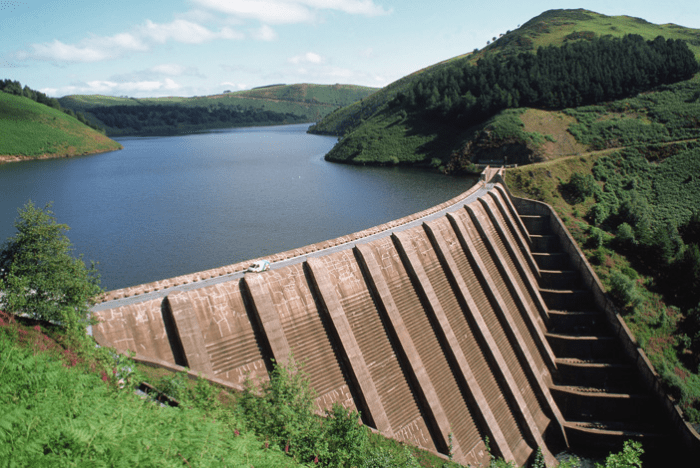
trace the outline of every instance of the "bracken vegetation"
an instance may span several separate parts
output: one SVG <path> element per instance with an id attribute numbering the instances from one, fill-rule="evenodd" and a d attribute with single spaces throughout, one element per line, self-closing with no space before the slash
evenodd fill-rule
<path id="1" fill-rule="evenodd" d="M 585 253 L 601 280 L 665 383 L 668 391 L 679 403 L 689 421 L 700 424 L 700 209 L 700 144 L 692 141 L 667 145 L 640 146 L 610 153 L 564 159 L 544 164 L 507 171 L 507 183 L 517 193 L 544 201 L 554 206 Z"/>

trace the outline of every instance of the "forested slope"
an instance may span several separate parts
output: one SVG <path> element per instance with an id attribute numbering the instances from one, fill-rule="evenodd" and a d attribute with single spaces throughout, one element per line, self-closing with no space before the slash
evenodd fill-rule
<path id="1" fill-rule="evenodd" d="M 507 33 L 484 49 L 437 65 L 405 78 L 359 103 L 336 112 L 311 129 L 315 132 L 341 135 L 341 142 L 326 156 L 329 160 L 363 164 L 447 164 L 451 156 L 469 153 L 468 146 L 485 137 L 484 132 L 490 118 L 497 118 L 503 110 L 520 108 L 561 109 L 612 100 L 650 90 L 659 85 L 689 79 L 697 70 L 696 59 L 700 50 L 700 32 L 672 25 L 660 26 L 630 17 L 609 17 L 582 10 L 552 10 L 530 21 L 517 30 Z M 498 146 L 498 142 L 490 141 L 486 146 Z"/>
<path id="2" fill-rule="evenodd" d="M 319 120 L 337 108 L 347 105 L 375 92 L 375 88 L 347 85 L 324 85 L 300 84 L 296 85 L 276 85 L 237 92 L 228 92 L 217 95 L 186 98 L 175 97 L 165 98 L 135 98 L 100 96 L 67 96 L 59 100 L 63 106 L 83 113 L 92 121 L 105 127 L 109 135 L 162 135 L 177 134 L 216 128 L 271 125 L 313 122 Z"/>

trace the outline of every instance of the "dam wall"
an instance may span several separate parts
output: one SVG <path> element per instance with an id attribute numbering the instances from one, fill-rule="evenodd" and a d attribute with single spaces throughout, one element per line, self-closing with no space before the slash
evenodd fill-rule
<path id="1" fill-rule="evenodd" d="M 581 283 L 576 268 L 547 266 L 574 254 L 587 267 L 580 252 L 562 240 L 566 252 L 541 252 L 558 246 L 558 238 L 568 235 L 549 207 L 510 196 L 498 172 L 489 168 L 477 185 L 457 198 L 426 211 L 369 230 L 269 257 L 271 270 L 259 273 L 243 273 L 250 262 L 110 293 L 92 311 L 101 322 L 92 330 L 98 343 L 133 352 L 146 361 L 186 367 L 231 388 L 240 388 L 247 378 L 267 380 L 273 362 L 284 364 L 293 358 L 304 363 L 320 411 L 336 402 L 360 412 L 363 423 L 390 437 L 452 458 L 463 464 L 488 465 L 487 437 L 492 453 L 522 465 L 541 447 L 548 464 L 556 462 L 551 454 L 574 443 L 594 445 L 615 430 L 620 437 L 663 438 L 665 433 L 635 426 L 634 412 L 659 403 L 643 396 L 614 393 L 608 377 L 596 384 L 601 366 L 592 366 L 590 381 L 602 388 L 598 393 L 578 381 L 580 360 L 570 356 L 582 347 L 597 356 L 622 339 L 605 336 L 567 335 L 568 321 L 597 323 L 598 312 L 578 309 L 597 308 L 595 277 L 583 276 L 586 288 L 572 289 L 571 282 Z M 600 429 L 596 410 L 608 415 L 623 407 L 613 426 Z M 626 411 L 623 399 L 637 405 Z"/>

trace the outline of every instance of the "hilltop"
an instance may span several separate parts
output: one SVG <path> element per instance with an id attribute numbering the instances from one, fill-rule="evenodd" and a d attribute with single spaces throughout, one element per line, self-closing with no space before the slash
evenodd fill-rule
<path id="1" fill-rule="evenodd" d="M 117 150 L 123 148 L 120 144 L 110 139 L 103 134 L 79 121 L 76 117 L 68 114 L 56 108 L 45 105 L 23 96 L 0 92 L 0 162 L 61 157 L 90 154 Z"/>
<path id="2" fill-rule="evenodd" d="M 279 84 L 235 92 L 227 92 L 210 96 L 151 98 L 135 98 L 92 95 L 79 95 L 67 96 L 59 99 L 61 106 L 84 113 L 89 121 L 106 128 L 108 135 L 159 135 L 178 134 L 220 128 L 316 122 L 336 109 L 348 105 L 377 91 L 378 89 L 351 85 Z"/>
<path id="3" fill-rule="evenodd" d="M 507 31 L 484 48 L 448 60 L 409 75 L 357 103 L 335 112 L 310 129 L 312 133 L 336 135 L 342 138 L 325 159 L 333 161 L 360 164 L 407 164 L 430 165 L 448 172 L 462 169 L 472 162 L 526 163 L 567 154 L 576 154 L 588 147 L 574 140 L 567 127 L 575 121 L 561 112 L 565 109 L 617 99 L 652 90 L 658 85 L 687 79 L 697 72 L 697 59 L 700 55 L 700 31 L 673 25 L 655 25 L 638 18 L 624 16 L 611 17 L 584 10 L 552 10 L 532 19 L 514 31 Z M 619 82 L 600 81 L 599 88 L 579 97 L 564 85 L 575 90 L 582 88 L 576 77 L 590 72 L 578 57 L 602 55 L 590 52 L 596 48 L 609 50 L 614 47 L 620 48 L 618 59 L 610 59 L 613 66 L 597 64 L 598 68 L 622 77 Z M 655 49 L 662 46 L 659 36 L 664 38 L 664 47 L 675 48 L 684 56 L 687 68 L 673 77 L 659 75 L 658 71 L 669 69 L 669 64 L 640 63 L 631 66 L 627 77 L 624 70 L 631 58 L 650 57 L 657 53 L 659 61 L 672 52 Z M 540 74 L 548 72 L 542 61 L 547 54 L 562 62 L 570 61 L 570 82 L 563 84 L 556 66 L 551 72 L 553 79 Z M 554 134 L 525 129 L 543 118 L 560 122 L 553 131 L 562 137 L 562 145 Z M 531 80 L 531 95 L 520 86 L 526 80 L 516 74 L 519 69 Z M 506 162 L 504 155 L 515 152 L 521 156 Z M 506 71 L 516 78 L 503 80 Z M 470 84 L 466 77 L 471 73 L 475 81 Z M 618 66 L 624 73 L 608 71 Z M 643 50 L 640 54 L 621 52 Z M 543 110 L 551 114 L 544 118 Z"/>

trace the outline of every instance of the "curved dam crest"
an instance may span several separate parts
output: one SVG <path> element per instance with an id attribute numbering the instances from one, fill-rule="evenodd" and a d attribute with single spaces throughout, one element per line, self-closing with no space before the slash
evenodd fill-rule
<path id="1" fill-rule="evenodd" d="M 272 270 L 261 273 L 243 273 L 251 261 L 108 293 L 92 311 L 101 322 L 92 329 L 97 343 L 136 353 L 139 360 L 173 368 L 184 366 L 222 385 L 240 389 L 247 377 L 267 379 L 272 359 L 285 364 L 291 357 L 304 362 L 320 411 L 336 402 L 360 412 L 364 423 L 385 435 L 471 465 L 489 465 L 486 437 L 494 454 L 523 466 L 541 447 L 548 465 L 556 463 L 552 454 L 564 448 L 592 449 L 635 437 L 664 446 L 678 439 L 697 450 L 697 435 L 671 414 L 674 410 L 654 386 L 653 369 L 604 295 L 599 281 L 554 212 L 547 205 L 510 196 L 499 170 L 486 169 L 480 182 L 462 195 L 426 211 L 361 232 L 268 257 Z"/>

